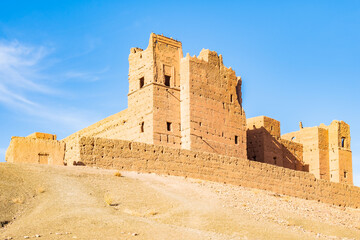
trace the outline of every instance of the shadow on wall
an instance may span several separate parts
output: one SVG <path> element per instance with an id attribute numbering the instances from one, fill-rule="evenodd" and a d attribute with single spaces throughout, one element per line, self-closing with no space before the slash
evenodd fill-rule
<path id="1" fill-rule="evenodd" d="M 237 85 L 236 87 L 237 99 L 240 105 L 241 107 L 242 105 L 242 98 L 241 89 L 242 81 L 240 77 L 239 76 Z"/>
<path id="2" fill-rule="evenodd" d="M 283 139 L 277 138 L 272 135 L 263 127 L 259 128 L 249 129 L 247 131 L 247 149 L 248 159 L 251 160 L 275 165 L 295 170 L 309 172 L 309 165 L 303 163 L 303 148 L 302 144 L 297 143 Z"/>

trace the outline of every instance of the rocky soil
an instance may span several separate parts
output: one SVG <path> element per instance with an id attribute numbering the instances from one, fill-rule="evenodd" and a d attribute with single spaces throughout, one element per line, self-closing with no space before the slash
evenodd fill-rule
<path id="1" fill-rule="evenodd" d="M 187 178 L 130 172 L 122 172 L 120 177 L 117 171 L 83 167 L 65 167 L 41 165 L 0 163 L 0 239 L 149 239 L 293 239 L 360 239 L 360 209 L 346 208 L 276 194 L 271 192 Z"/>

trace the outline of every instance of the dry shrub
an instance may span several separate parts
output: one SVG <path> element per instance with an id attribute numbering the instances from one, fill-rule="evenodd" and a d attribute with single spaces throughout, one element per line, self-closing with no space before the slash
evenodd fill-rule
<path id="1" fill-rule="evenodd" d="M 25 197 L 21 196 L 19 197 L 13 198 L 12 201 L 13 203 L 18 204 L 23 204 L 25 199 L 23 198 Z"/>
<path id="2" fill-rule="evenodd" d="M 37 194 L 40 194 L 45 192 L 45 188 L 41 186 L 39 186 L 36 190 Z"/>
<path id="3" fill-rule="evenodd" d="M 122 174 L 118 171 L 117 170 L 114 174 L 114 176 L 118 177 L 122 177 Z"/>
<path id="4" fill-rule="evenodd" d="M 106 193 L 104 196 L 104 201 L 108 206 L 112 206 L 113 202 L 113 199 L 109 193 Z"/>

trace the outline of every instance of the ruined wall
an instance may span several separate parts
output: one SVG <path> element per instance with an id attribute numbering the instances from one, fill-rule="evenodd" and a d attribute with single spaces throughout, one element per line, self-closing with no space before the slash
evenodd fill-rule
<path id="1" fill-rule="evenodd" d="M 276 120 L 269 117 L 263 116 L 257 116 L 259 117 L 255 117 L 246 119 L 246 120 L 247 129 L 258 129 L 262 127 L 271 135 L 275 137 L 276 139 L 280 138 L 280 122 Z"/>
<path id="2" fill-rule="evenodd" d="M 303 158 L 305 163 L 309 165 L 309 171 L 315 175 L 316 177 L 334 182 L 341 182 L 353 185 L 352 164 L 352 155 L 350 147 L 350 129 L 349 125 L 342 121 L 335 120 L 328 126 L 322 124 L 318 127 L 310 127 L 302 128 L 298 131 L 282 135 L 282 138 L 303 144 L 304 146 Z"/>
<path id="3" fill-rule="evenodd" d="M 138 123 L 131 120 L 131 115 L 128 110 L 124 110 L 121 112 L 117 113 L 91 125 L 63 139 L 62 142 L 66 144 L 65 159 L 64 161 L 69 165 L 71 165 L 79 159 L 79 138 L 82 136 L 95 137 L 108 138 L 113 139 L 136 140 L 132 138 L 132 132 L 135 127 L 134 126 L 135 124 L 139 132 L 140 127 Z"/>
<path id="4" fill-rule="evenodd" d="M 303 159 L 304 163 L 309 165 L 309 172 L 315 175 L 316 178 L 321 178 L 321 173 L 320 171 L 321 167 L 320 163 L 322 162 L 320 159 L 321 155 L 323 158 L 324 153 L 320 151 L 319 144 L 319 127 L 308 127 L 302 129 L 298 132 L 290 133 L 282 135 L 281 138 L 303 144 Z"/>
<path id="5" fill-rule="evenodd" d="M 272 191 L 277 193 L 344 206 L 360 207 L 360 188 L 344 184 L 334 183 L 316 178 L 311 174 L 306 172 L 296 171 L 268 164 L 232 157 L 225 156 L 209 153 L 199 152 L 133 142 L 117 140 L 84 137 L 80 139 L 80 151 L 81 161 L 88 166 L 93 166 L 123 170 L 146 172 L 153 172 L 159 174 L 169 174 L 179 176 L 183 176 L 238 185 Z"/>
<path id="6" fill-rule="evenodd" d="M 303 145 L 295 142 L 283 139 L 279 139 L 279 143 L 282 144 L 282 148 L 283 166 L 284 167 L 300 171 L 304 171 L 309 172 L 309 166 L 304 163 L 303 158 Z"/>
<path id="7" fill-rule="evenodd" d="M 308 167 L 304 165 L 303 158 L 303 145 L 301 144 L 286 140 L 280 138 L 280 122 L 274 119 L 264 116 L 255 117 L 247 119 L 247 155 L 248 159 L 266 163 L 301 171 L 308 171 Z"/>
<path id="8" fill-rule="evenodd" d="M 181 60 L 181 106 L 182 148 L 189 149 L 246 158 L 246 118 L 241 103 L 242 99 L 241 94 L 241 80 L 231 68 L 226 68 L 223 64 L 221 55 L 219 56 L 214 52 L 203 49 L 198 57 L 191 57 L 188 55 Z"/>
<path id="9" fill-rule="evenodd" d="M 328 126 L 329 136 L 329 147 L 330 169 L 330 177 L 332 181 L 337 182 L 342 182 L 350 184 L 353 184 L 352 163 L 352 155 L 350 147 L 351 138 L 350 135 L 350 126 L 342 121 L 334 121 Z"/>
<path id="10" fill-rule="evenodd" d="M 5 161 L 12 163 L 38 163 L 42 164 L 63 165 L 64 163 L 64 158 L 65 144 L 59 141 L 41 138 L 34 138 L 34 135 L 30 135 L 30 137 L 12 137 L 10 144 L 6 152 Z"/>

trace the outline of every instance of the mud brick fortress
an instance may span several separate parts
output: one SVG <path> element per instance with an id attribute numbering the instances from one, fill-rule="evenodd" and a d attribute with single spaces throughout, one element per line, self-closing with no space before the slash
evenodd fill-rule
<path id="1" fill-rule="evenodd" d="M 21 162 L 64 165 L 84 165 L 135 171 L 184 176 L 257 188 L 308 199 L 345 206 L 360 207 L 360 188 L 353 186 L 352 165 L 352 155 L 350 147 L 350 126 L 342 121 L 333 121 L 329 126 L 303 127 L 301 122 L 299 131 L 280 135 L 280 121 L 264 116 L 246 119 L 245 112 L 242 105 L 241 80 L 232 69 L 224 66 L 222 56 L 215 52 L 203 49 L 198 56 L 183 55 L 181 42 L 152 33 L 146 50 L 138 48 L 131 48 L 129 58 L 129 81 L 128 108 L 58 141 L 55 135 L 40 133 L 35 133 L 27 137 L 12 137 L 6 156 L 6 162 Z"/>

